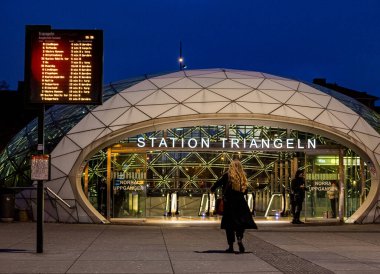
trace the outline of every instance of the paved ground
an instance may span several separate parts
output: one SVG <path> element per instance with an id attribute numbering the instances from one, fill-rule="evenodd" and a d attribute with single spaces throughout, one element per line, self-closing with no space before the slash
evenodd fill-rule
<path id="1" fill-rule="evenodd" d="M 229 254 L 223 252 L 226 248 L 224 231 L 220 230 L 218 223 L 188 223 L 137 225 L 45 224 L 44 229 L 44 253 L 36 254 L 36 223 L 20 223 L 0 223 L 0 273 L 361 273 L 380 273 L 380 225 L 354 225 L 318 224 L 292 225 L 288 223 L 278 223 L 258 222 L 259 231 L 247 231 L 244 241 L 247 249 L 245 254 Z"/>

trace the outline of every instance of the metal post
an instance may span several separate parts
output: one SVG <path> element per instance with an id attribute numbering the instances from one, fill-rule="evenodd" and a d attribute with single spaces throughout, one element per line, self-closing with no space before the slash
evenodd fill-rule
<path id="1" fill-rule="evenodd" d="M 180 41 L 180 46 L 179 61 L 179 70 L 182 71 L 183 69 L 183 64 L 182 49 L 182 41 Z"/>
<path id="2" fill-rule="evenodd" d="M 112 178 L 111 173 L 112 172 L 111 165 L 111 148 L 108 148 L 107 151 L 107 174 L 106 181 L 107 187 L 106 192 L 107 190 L 106 199 L 106 219 L 109 220 L 110 220 L 111 216 L 111 179 Z"/>
<path id="3" fill-rule="evenodd" d="M 37 253 L 43 253 L 43 236 L 44 214 L 44 196 L 43 185 L 44 185 L 42 180 L 38 180 L 40 181 L 37 181 L 37 245 L 36 250 L 37 248 Z M 44 123 L 45 107 L 46 106 L 42 105 L 39 113 L 38 120 L 38 144 L 37 149 L 39 154 L 44 154 Z"/>
<path id="4" fill-rule="evenodd" d="M 339 216 L 339 221 L 343 223 L 344 222 L 345 212 L 345 187 L 344 168 L 344 153 L 343 149 L 339 149 L 339 208 L 338 212 Z"/>

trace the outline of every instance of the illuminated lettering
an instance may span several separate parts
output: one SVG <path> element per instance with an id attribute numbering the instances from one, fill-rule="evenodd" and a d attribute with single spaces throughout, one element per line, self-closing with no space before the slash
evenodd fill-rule
<path id="1" fill-rule="evenodd" d="M 252 139 L 249 147 L 250 149 L 254 148 L 257 149 L 258 147 L 257 143 L 255 139 Z"/>
<path id="2" fill-rule="evenodd" d="M 256 138 L 248 139 L 244 138 L 240 139 L 236 138 L 221 138 L 217 141 L 211 142 L 209 138 L 191 138 L 187 139 L 183 138 L 178 139 L 173 137 L 167 138 L 162 138 L 150 137 L 150 147 L 167 148 L 169 147 L 174 148 L 178 147 L 195 149 L 196 148 L 217 148 L 219 147 L 224 148 L 228 147 L 232 149 L 250 149 L 254 150 L 261 149 L 267 150 L 266 149 L 305 149 L 305 142 L 307 145 L 307 149 L 316 149 L 317 144 L 315 139 L 308 139 L 304 140 L 298 139 L 280 139 L 278 138 L 273 140 L 269 139 L 260 139 Z M 144 137 L 139 137 L 137 140 L 137 147 L 146 147 L 146 143 Z"/>
<path id="3" fill-rule="evenodd" d="M 209 138 L 202 138 L 201 141 L 201 147 L 204 148 L 204 147 L 209 148 L 210 146 L 210 142 Z"/>
<path id="4" fill-rule="evenodd" d="M 300 139 L 296 140 L 298 141 L 298 148 L 304 148 L 304 146 L 302 146 L 301 141 Z"/>
<path id="5" fill-rule="evenodd" d="M 307 146 L 309 150 L 311 148 L 316 149 L 316 139 L 308 139 L 307 142 L 308 145 Z"/>
<path id="6" fill-rule="evenodd" d="M 193 148 L 197 147 L 198 141 L 194 138 L 190 138 L 188 141 L 188 147 Z"/>
<path id="7" fill-rule="evenodd" d="M 294 148 L 294 139 L 287 139 L 287 148 Z"/>
<path id="8" fill-rule="evenodd" d="M 262 148 L 270 148 L 270 140 L 268 139 L 261 139 Z"/>
<path id="9" fill-rule="evenodd" d="M 164 138 L 161 138 L 161 140 L 158 147 L 163 147 L 161 146 L 167 147 L 167 144 Z"/>
<path id="10" fill-rule="evenodd" d="M 151 140 L 151 147 L 154 147 L 154 140 L 158 139 L 154 137 L 152 137 L 147 138 Z"/>
<path id="11" fill-rule="evenodd" d="M 220 138 L 220 139 L 222 142 L 222 147 L 225 148 L 225 143 L 227 140 L 227 138 Z"/>
<path id="12" fill-rule="evenodd" d="M 230 139 L 231 147 L 231 148 L 235 148 L 233 147 L 239 148 L 239 144 L 237 143 L 239 143 L 239 139 L 233 138 Z"/>
<path id="13" fill-rule="evenodd" d="M 282 148 L 282 140 L 280 139 L 275 139 L 273 142 L 273 146 L 276 148 Z"/>
<path id="14" fill-rule="evenodd" d="M 143 137 L 140 137 L 137 139 L 138 143 L 138 147 L 145 147 L 146 145 L 145 141 Z"/>

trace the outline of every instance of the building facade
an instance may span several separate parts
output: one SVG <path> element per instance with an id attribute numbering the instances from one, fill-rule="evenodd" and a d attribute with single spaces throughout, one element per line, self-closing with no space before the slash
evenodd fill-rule
<path id="1" fill-rule="evenodd" d="M 257 212 L 266 216 L 279 214 L 285 217 L 289 212 L 289 183 L 297 169 L 305 170 L 308 188 L 304 211 L 306 218 L 327 218 L 331 209 L 326 193 L 333 180 L 339 183 L 340 188 L 338 213 L 341 220 L 361 223 L 378 221 L 377 202 L 379 198 L 379 167 L 380 154 L 379 115 L 354 99 L 320 86 L 259 72 L 223 69 L 207 69 L 181 71 L 162 75 L 145 77 L 113 83 L 104 88 L 103 106 L 54 106 L 46 112 L 45 125 L 46 150 L 51 154 L 51 180 L 45 183 L 55 198 L 45 201 L 46 220 L 64 222 L 110 222 L 120 218 L 145 218 L 175 214 L 192 217 L 212 213 L 212 199 L 208 194 L 208 189 L 226 170 L 231 159 L 238 157 L 242 161 L 249 180 L 249 205 Z M 37 122 L 33 121 L 16 136 L 0 156 L 0 176 L 8 186 L 31 186 L 29 157 L 37 143 Z M 21 201 L 27 201 L 25 192 L 21 192 Z M 29 200 L 33 201 L 35 193 L 28 192 Z"/>

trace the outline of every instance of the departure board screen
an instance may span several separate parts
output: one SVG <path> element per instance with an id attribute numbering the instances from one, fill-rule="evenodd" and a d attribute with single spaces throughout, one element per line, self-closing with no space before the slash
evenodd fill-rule
<path id="1" fill-rule="evenodd" d="M 26 56 L 25 81 L 30 103 L 59 104 L 102 104 L 103 45 L 103 32 L 99 30 L 29 30 L 29 32 L 26 36 Z"/>

